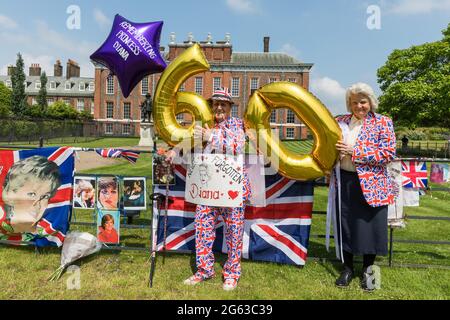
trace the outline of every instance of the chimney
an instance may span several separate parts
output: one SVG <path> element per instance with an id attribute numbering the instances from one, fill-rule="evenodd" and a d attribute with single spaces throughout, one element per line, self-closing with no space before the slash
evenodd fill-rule
<path id="1" fill-rule="evenodd" d="M 32 64 L 31 65 L 29 69 L 29 76 L 40 76 L 41 74 L 41 68 L 39 64 L 34 64 L 36 63 Z"/>
<path id="2" fill-rule="evenodd" d="M 77 62 L 73 61 L 74 60 L 69 59 L 67 63 L 66 72 L 66 78 L 69 79 L 73 77 L 80 77 L 80 68 Z"/>
<path id="3" fill-rule="evenodd" d="M 63 75 L 63 68 L 61 64 L 61 61 L 59 60 L 58 59 L 54 65 L 54 76 L 57 77 L 62 77 Z"/>
<path id="4" fill-rule="evenodd" d="M 264 37 L 264 52 L 267 53 L 269 52 L 269 45 L 270 37 L 266 37 L 268 36 Z"/>
<path id="5" fill-rule="evenodd" d="M 8 76 L 12 76 L 16 67 L 13 65 L 9 65 L 7 68 L 7 74 Z"/>

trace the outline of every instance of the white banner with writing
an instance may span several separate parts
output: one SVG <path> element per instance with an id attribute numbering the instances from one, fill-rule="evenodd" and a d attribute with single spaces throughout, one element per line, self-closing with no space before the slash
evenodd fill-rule
<path id="1" fill-rule="evenodd" d="M 236 156 L 221 154 L 194 154 L 192 162 L 188 167 L 186 178 L 185 200 L 194 204 L 207 205 L 217 207 L 242 207 L 243 185 L 244 176 L 243 171 L 243 156 L 240 155 Z"/>

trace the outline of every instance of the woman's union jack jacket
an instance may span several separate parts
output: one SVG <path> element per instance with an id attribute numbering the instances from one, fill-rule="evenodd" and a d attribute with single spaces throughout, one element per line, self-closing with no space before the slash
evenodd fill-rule
<path id="1" fill-rule="evenodd" d="M 370 206 L 376 207 L 394 203 L 395 195 L 392 182 L 387 170 L 387 164 L 395 158 L 396 150 L 396 139 L 393 124 L 391 119 L 385 116 L 371 112 L 369 112 L 358 135 L 354 148 L 352 156 L 352 161 L 356 167 L 362 191 L 367 202 Z M 352 115 L 337 116 L 336 121 L 349 125 Z"/>

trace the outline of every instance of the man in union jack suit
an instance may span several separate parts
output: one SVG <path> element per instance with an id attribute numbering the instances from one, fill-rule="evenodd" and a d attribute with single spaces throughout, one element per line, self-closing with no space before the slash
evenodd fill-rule
<path id="1" fill-rule="evenodd" d="M 343 261 L 344 267 L 340 276 L 336 281 L 337 287 L 344 287 L 348 286 L 353 277 L 353 255 L 363 255 L 363 274 L 361 286 L 364 290 L 373 290 L 374 287 L 369 284 L 370 276 L 370 268 L 374 263 L 376 255 L 387 255 L 387 223 L 388 205 L 394 202 L 396 194 L 390 177 L 387 170 L 387 165 L 394 159 L 396 151 L 396 140 L 392 120 L 385 116 L 374 113 L 378 104 L 376 97 L 371 87 L 363 83 L 353 84 L 347 91 L 346 96 L 347 109 L 351 114 L 336 117 L 342 131 L 344 138 L 335 145 L 340 153 L 340 160 L 337 164 L 330 179 L 330 192 L 328 202 L 328 213 L 327 226 L 333 218 L 336 250 L 337 256 Z M 327 248 L 329 241 L 329 232 L 327 232 Z"/>
<path id="2" fill-rule="evenodd" d="M 195 239 L 197 272 L 183 282 L 188 285 L 194 285 L 215 276 L 214 265 L 214 255 L 212 251 L 213 244 L 216 236 L 215 225 L 219 215 L 222 215 L 226 225 L 226 240 L 228 252 L 228 258 L 223 268 L 223 276 L 224 280 L 223 289 L 228 291 L 235 289 L 241 275 L 241 261 L 243 241 L 245 204 L 251 195 L 251 190 L 249 180 L 244 167 L 243 200 L 243 207 L 225 208 L 197 205 L 195 216 Z M 194 132 L 195 137 L 206 142 L 205 153 L 220 153 L 237 155 L 245 153 L 245 134 L 243 120 L 231 116 L 232 98 L 227 88 L 217 88 L 208 101 L 214 113 L 215 123 L 214 128 L 209 128 L 206 124 L 205 129 L 199 126 L 195 127 Z M 172 149 L 167 155 L 169 159 L 174 157 L 175 153 Z"/>

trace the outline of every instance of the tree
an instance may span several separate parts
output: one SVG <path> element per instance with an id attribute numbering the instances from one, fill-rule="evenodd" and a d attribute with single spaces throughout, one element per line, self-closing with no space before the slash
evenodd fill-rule
<path id="1" fill-rule="evenodd" d="M 57 119 L 78 119 L 80 113 L 71 106 L 67 104 L 62 101 L 58 101 L 50 105 L 47 109 L 46 115 L 48 118 Z"/>
<path id="2" fill-rule="evenodd" d="M 433 126 L 450 127 L 450 23 L 443 32 L 444 38 L 440 41 L 423 44 L 400 50 L 395 50 L 390 54 L 386 63 L 377 71 L 378 81 L 383 92 L 380 98 L 379 111 L 392 117 L 397 124 L 411 127 L 416 126 Z"/>
<path id="3" fill-rule="evenodd" d="M 11 114 L 11 110 L 10 106 L 11 102 L 11 90 L 5 86 L 1 81 L 0 84 L 0 118 L 6 118 L 10 116 Z"/>
<path id="4" fill-rule="evenodd" d="M 46 87 L 48 80 L 45 71 L 41 73 L 40 80 L 41 85 L 37 98 L 37 104 L 42 108 L 43 112 L 45 112 L 48 106 L 47 101 L 47 92 Z"/>
<path id="5" fill-rule="evenodd" d="M 14 114 L 19 116 L 23 116 L 26 112 L 28 105 L 26 101 L 25 88 L 25 82 L 26 78 L 24 70 L 24 62 L 22 57 L 20 53 L 17 54 L 16 67 L 11 76 L 12 87 L 11 104 L 11 109 Z"/>

